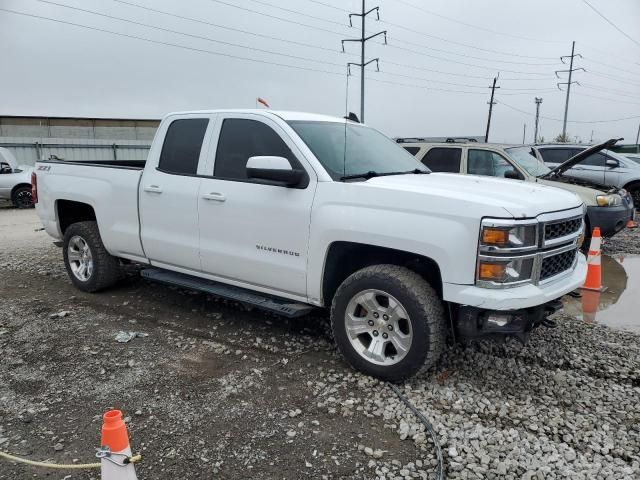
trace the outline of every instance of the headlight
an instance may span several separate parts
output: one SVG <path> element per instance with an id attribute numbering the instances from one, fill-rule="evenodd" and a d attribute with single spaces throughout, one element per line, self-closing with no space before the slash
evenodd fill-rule
<path id="1" fill-rule="evenodd" d="M 477 279 L 482 282 L 489 282 L 506 285 L 527 281 L 531 279 L 533 271 L 534 260 L 534 256 L 528 257 L 524 257 L 512 258 L 503 260 L 499 258 L 480 257 L 478 262 Z"/>
<path id="2" fill-rule="evenodd" d="M 621 205 L 622 199 L 620 195 L 616 194 L 605 194 L 603 195 L 598 195 L 596 198 L 597 205 L 603 207 L 612 206 L 616 206 Z"/>
<path id="3" fill-rule="evenodd" d="M 514 251 L 531 249 L 537 246 L 537 224 L 529 224 L 514 226 L 505 225 L 501 225 L 496 221 L 485 221 L 481 230 L 480 243 L 480 250 L 489 252 L 502 250 L 507 251 Z"/>

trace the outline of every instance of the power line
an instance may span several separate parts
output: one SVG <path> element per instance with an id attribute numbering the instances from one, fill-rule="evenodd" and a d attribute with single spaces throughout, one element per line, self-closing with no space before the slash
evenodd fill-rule
<path id="1" fill-rule="evenodd" d="M 634 93 L 616 89 L 612 89 L 605 87 L 583 83 L 580 85 L 584 88 L 600 91 L 607 92 L 612 92 L 616 94 L 616 95 L 625 96 L 633 98 L 640 100 L 640 92 Z"/>
<path id="2" fill-rule="evenodd" d="M 638 46 L 640 46 L 640 42 L 639 42 L 633 38 L 616 25 L 615 23 L 610 20 L 600 12 L 592 5 L 586 0 L 582 1 L 588 6 L 595 12 L 603 19 L 612 26 L 619 32 L 633 42 Z"/>
<path id="3" fill-rule="evenodd" d="M 301 46 L 334 53 L 338 52 L 338 50 L 294 40 L 282 38 L 235 28 L 181 15 L 166 11 L 140 5 L 123 0 L 114 0 L 112 1 L 140 9 L 164 15 L 213 27 L 253 36 Z M 468 78 L 473 78 L 486 79 L 486 75 L 474 75 L 466 73 L 460 73 L 446 72 L 417 66 L 393 62 L 385 60 L 387 64 L 418 70 L 422 70 L 445 75 L 458 76 Z M 548 77 L 548 79 L 542 78 L 543 79 L 534 78 L 530 79 L 524 78 L 503 78 L 504 81 L 536 81 L 552 79 Z M 339 10 L 346 11 L 344 9 Z"/>
<path id="4" fill-rule="evenodd" d="M 632 75 L 640 75 L 640 72 L 635 72 L 628 70 L 622 69 L 619 65 L 615 65 L 593 59 L 589 57 L 583 57 L 583 61 L 594 63 L 611 68 L 617 71 L 628 73 Z"/>
<path id="5" fill-rule="evenodd" d="M 389 43 L 387 47 L 412 53 L 418 55 L 460 65 L 492 71 L 499 70 L 503 72 L 521 74 L 527 75 L 542 76 L 548 75 L 548 73 L 527 72 L 516 70 L 505 69 L 501 67 L 493 67 L 463 62 L 430 54 L 420 51 L 403 47 Z"/>
<path id="6" fill-rule="evenodd" d="M 153 44 L 187 50 L 190 51 L 262 64 L 298 70 L 324 74 L 346 78 L 344 73 L 318 69 L 316 68 L 299 66 L 270 61 L 263 60 L 220 52 L 152 39 L 145 37 L 115 31 L 76 23 L 44 16 L 17 11 L 0 7 L 0 11 L 22 16 L 76 27 L 87 30 L 100 32 L 125 38 L 138 40 Z M 456 90 L 433 88 L 426 89 L 424 85 L 409 84 L 381 79 L 367 77 L 368 80 L 375 82 L 418 89 L 422 91 L 434 91 L 473 95 L 484 94 L 481 92 Z"/>
<path id="7" fill-rule="evenodd" d="M 568 120 L 568 123 L 584 124 L 605 123 L 610 123 L 635 119 L 640 118 L 640 115 L 632 116 L 614 119 L 600 120 L 581 121 L 575 120 Z M 524 114 L 530 116 L 535 116 L 532 113 L 512 106 L 500 100 L 500 105 L 503 105 L 513 110 Z M 553 121 L 559 122 L 563 122 L 565 120 L 556 118 L 543 116 L 541 114 L 540 118 Z"/>
<path id="8" fill-rule="evenodd" d="M 547 60 L 557 58 L 555 57 L 544 57 L 530 56 L 509 52 L 502 52 L 498 50 L 483 48 L 475 45 L 463 43 L 432 35 L 398 24 L 383 20 L 379 22 L 389 25 L 420 35 L 430 38 L 434 38 L 445 42 L 464 47 L 512 57 L 517 57 L 537 59 L 543 59 Z M 313 19 L 341 25 L 339 22 L 335 22 L 328 20 L 296 10 L 283 7 L 261 0 L 248 0 L 259 4 L 302 16 Z M 238 8 L 242 8 L 219 0 L 209 0 Z M 534 66 L 554 65 L 557 63 L 551 64 L 528 64 Z M 409 44 L 411 43 L 397 38 L 397 41 Z M 455 54 L 455 52 L 448 51 L 445 53 Z M 262 13 L 249 10 L 255 13 L 263 14 Z M 285 21 L 289 20 L 275 17 Z M 483 59 L 490 61 L 490 59 Z M 419 46 L 426 48 L 422 45 Z M 506 61 L 500 61 L 504 63 Z"/>
<path id="9" fill-rule="evenodd" d="M 598 76 L 619 82 L 624 83 L 626 83 L 632 85 L 640 86 L 640 83 L 636 82 L 630 81 L 621 77 L 618 77 L 614 76 L 594 70 L 590 68 L 586 73 L 593 75 Z"/>
<path id="10" fill-rule="evenodd" d="M 316 20 L 344 27 L 348 27 L 344 23 L 323 18 L 324 17 L 319 17 L 301 12 L 296 10 L 283 7 L 275 5 L 259 0 L 249 0 L 249 1 L 265 6 L 275 8 L 282 11 L 299 15 Z"/>
<path id="11" fill-rule="evenodd" d="M 537 67 L 542 66 L 550 66 L 557 65 L 557 62 L 551 63 L 534 63 L 500 59 L 494 58 L 492 59 L 454 52 L 448 50 L 440 49 L 413 42 L 408 41 L 396 38 L 397 37 L 389 36 L 394 40 L 402 44 L 413 46 L 452 55 L 484 61 L 487 61 L 497 63 L 504 63 L 518 65 L 533 66 Z M 390 22 L 382 22 L 388 24 Z M 392 24 L 390 25 L 396 26 L 396 24 Z"/>
<path id="12" fill-rule="evenodd" d="M 578 92 L 574 92 L 574 95 L 582 96 L 592 98 L 603 100 L 605 100 L 609 102 L 613 102 L 636 105 L 640 105 L 640 102 L 634 102 L 624 99 L 619 99 L 603 97 L 589 94 L 587 94 L 581 91 L 576 91 Z"/>
<path id="13" fill-rule="evenodd" d="M 431 15 L 462 25 L 498 35 L 502 35 L 508 37 L 530 41 L 534 41 L 544 43 L 555 43 L 553 44 L 565 43 L 560 41 L 546 40 L 532 38 L 501 32 L 477 25 L 464 22 L 460 20 L 446 16 L 408 2 L 403 0 L 396 0 L 397 2 Z M 532 58 L 545 58 L 543 57 L 529 57 Z"/>
<path id="14" fill-rule="evenodd" d="M 140 5 L 123 0 L 112 0 L 115 2 L 144 10 L 153 12 L 180 19 L 190 21 L 209 26 L 245 34 L 257 37 L 269 39 L 289 44 L 293 44 L 305 47 L 312 48 L 328 52 L 339 53 L 339 50 L 289 39 L 281 38 L 249 31 L 218 24 L 190 17 L 184 16 L 170 12 Z"/>
<path id="15" fill-rule="evenodd" d="M 35 0 L 39 2 L 90 14 L 102 17 L 120 21 L 161 31 L 198 39 L 229 46 L 246 49 L 262 53 L 264 53 L 305 61 L 317 63 L 325 65 L 341 67 L 341 64 L 311 58 L 277 52 L 275 51 L 214 39 L 210 37 L 203 36 L 157 26 L 124 18 L 106 14 L 68 5 L 62 4 L 48 0 Z"/>

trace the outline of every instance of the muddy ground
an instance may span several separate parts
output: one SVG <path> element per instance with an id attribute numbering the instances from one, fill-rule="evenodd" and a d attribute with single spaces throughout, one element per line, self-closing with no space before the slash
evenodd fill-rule
<path id="1" fill-rule="evenodd" d="M 133 273 L 116 288 L 96 295 L 75 291 L 63 270 L 61 251 L 42 230 L 33 210 L 0 209 L 0 450 L 34 459 L 63 463 L 90 462 L 98 444 L 102 411 L 119 407 L 127 418 L 133 450 L 145 454 L 137 469 L 139 479 L 284 478 L 436 478 L 434 447 L 422 426 L 386 385 L 350 370 L 333 348 L 324 312 L 296 320 L 287 320 L 196 293 L 147 282 Z M 640 335 L 585 323 L 560 312 L 557 329 L 538 329 L 525 347 L 513 341 L 504 345 L 482 344 L 451 348 L 437 368 L 401 386 L 401 390 L 433 423 L 440 437 L 447 478 L 495 478 L 516 479 L 581 478 L 640 478 Z M 98 479 L 99 471 L 52 471 L 0 461 L 0 478 Z M 121 344 L 115 338 L 121 331 L 146 334 Z M 640 245 L 638 235 L 631 233 L 625 244 Z"/>

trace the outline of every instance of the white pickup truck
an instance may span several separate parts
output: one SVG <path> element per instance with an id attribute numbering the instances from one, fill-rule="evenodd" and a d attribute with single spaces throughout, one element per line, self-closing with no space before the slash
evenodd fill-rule
<path id="1" fill-rule="evenodd" d="M 329 309 L 334 337 L 341 352 L 355 368 L 383 379 L 400 380 L 437 361 L 449 331 L 454 338 L 513 334 L 524 338 L 535 327 L 545 323 L 547 314 L 557 308 L 557 299 L 583 284 L 587 261 L 577 250 L 583 234 L 584 205 L 574 194 L 550 187 L 508 180 L 432 173 L 399 146 L 374 129 L 343 119 L 311 114 L 257 110 L 227 110 L 169 114 L 161 123 L 146 162 L 38 162 L 32 179 L 37 211 L 48 234 L 63 242 L 64 261 L 73 285 L 90 293 L 113 285 L 120 277 L 123 262 L 143 264 L 142 275 L 149 279 L 208 292 L 290 316 L 304 315 L 317 306 Z"/>

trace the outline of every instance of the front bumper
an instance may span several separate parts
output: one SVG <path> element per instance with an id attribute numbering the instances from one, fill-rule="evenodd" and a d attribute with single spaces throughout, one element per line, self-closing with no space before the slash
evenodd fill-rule
<path id="1" fill-rule="evenodd" d="M 505 311 L 493 311 L 475 307 L 463 306 L 457 309 L 455 319 L 456 335 L 466 339 L 500 337 L 511 335 L 525 341 L 529 332 L 544 322 L 547 316 L 562 308 L 562 303 L 558 300 L 546 304 L 525 309 Z"/>
<path id="2" fill-rule="evenodd" d="M 463 306 L 477 307 L 487 310 L 519 310 L 534 307 L 541 306 L 559 298 L 583 285 L 586 275 L 587 266 L 584 254 L 578 253 L 578 259 L 572 271 L 554 281 L 538 285 L 528 284 L 516 287 L 495 289 L 479 287 L 474 285 L 462 285 L 443 282 L 443 300 Z"/>
<path id="3" fill-rule="evenodd" d="M 619 206 L 609 207 L 591 206 L 587 207 L 587 216 L 591 229 L 599 226 L 602 236 L 607 237 L 611 237 L 620 231 L 625 228 L 627 221 L 632 218 L 633 210 L 633 204 L 624 204 Z"/>

